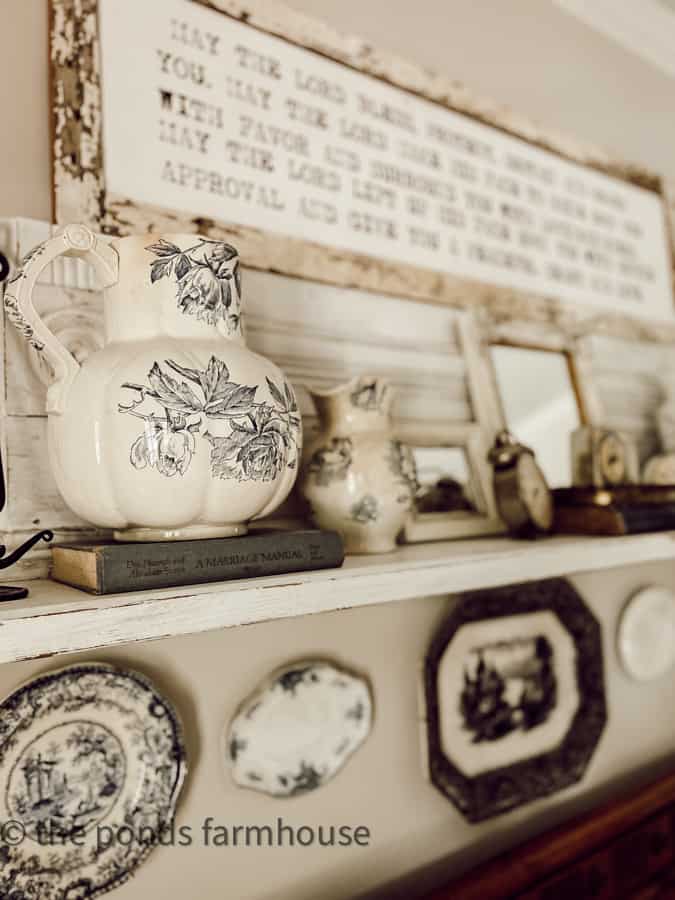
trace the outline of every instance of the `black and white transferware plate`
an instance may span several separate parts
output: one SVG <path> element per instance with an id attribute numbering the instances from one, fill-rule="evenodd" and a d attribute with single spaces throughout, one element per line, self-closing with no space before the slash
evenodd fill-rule
<path id="1" fill-rule="evenodd" d="M 369 735 L 372 725 L 372 697 L 366 680 L 323 661 L 305 661 L 276 671 L 242 706 L 226 732 L 226 753 L 234 780 L 238 785 L 280 797 L 295 796 L 319 788 L 334 776 Z"/>
<path id="2" fill-rule="evenodd" d="M 21 686 L 0 704 L 0 897 L 43 900 L 88 900 L 112 890 L 128 879 L 154 846 L 161 829 L 171 823 L 186 770 L 181 728 L 174 709 L 143 676 L 102 664 L 80 664 L 45 674 Z"/>

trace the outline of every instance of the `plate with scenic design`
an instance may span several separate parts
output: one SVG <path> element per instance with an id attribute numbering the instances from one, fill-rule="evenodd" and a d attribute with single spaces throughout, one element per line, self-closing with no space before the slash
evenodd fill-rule
<path id="1" fill-rule="evenodd" d="M 42 900 L 82 900 L 105 894 L 128 879 L 155 845 L 163 827 L 170 825 L 187 768 L 181 726 L 171 704 L 141 675 L 105 664 L 80 664 L 42 675 L 18 688 L 0 704 L 0 769 L 3 778 L 0 793 L 0 822 L 13 824 L 0 835 L 0 897 L 35 898 Z"/>
<path id="2" fill-rule="evenodd" d="M 582 779 L 602 735 L 607 718 L 600 625 L 571 584 L 561 578 L 463 594 L 432 640 L 424 665 L 424 691 L 428 773 L 433 784 L 472 822 L 481 821 L 568 787 Z"/>
<path id="3" fill-rule="evenodd" d="M 226 730 L 225 751 L 234 780 L 238 785 L 278 797 L 296 796 L 319 788 L 337 774 L 370 734 L 373 714 L 371 692 L 366 680 L 326 662 L 308 661 L 287 666 L 273 673 L 255 693 L 246 700 Z"/>

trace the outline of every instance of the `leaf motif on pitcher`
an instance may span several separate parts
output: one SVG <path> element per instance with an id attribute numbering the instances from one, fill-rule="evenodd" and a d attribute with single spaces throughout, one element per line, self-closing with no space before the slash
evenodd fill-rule
<path id="1" fill-rule="evenodd" d="M 297 464 L 300 421 L 297 403 L 290 386 L 284 382 L 282 391 L 270 378 L 265 379 L 272 402 L 256 402 L 257 386 L 242 385 L 232 381 L 226 364 L 213 355 L 205 369 L 186 368 L 171 360 L 165 360 L 163 369 L 156 361 L 148 374 L 149 386 L 127 382 L 121 387 L 136 392 L 137 397 L 129 403 L 118 403 L 118 412 L 140 418 L 144 423 L 143 433 L 131 445 L 130 460 L 135 469 L 155 468 L 166 477 L 186 474 L 197 448 L 196 434 L 210 444 L 211 476 L 242 481 L 273 481 L 285 467 L 293 469 Z M 221 420 L 229 429 L 225 435 L 213 434 L 208 428 L 202 431 L 204 420 Z"/>
<path id="2" fill-rule="evenodd" d="M 180 311 L 214 326 L 221 319 L 226 324 L 229 335 L 239 331 L 241 287 L 239 260 L 237 250 L 225 242 L 202 240 L 187 250 L 182 250 L 176 245 L 162 238 L 156 243 L 145 248 L 157 258 L 152 262 L 150 279 L 152 284 L 166 277 L 173 277 L 177 284 L 177 300 Z"/>

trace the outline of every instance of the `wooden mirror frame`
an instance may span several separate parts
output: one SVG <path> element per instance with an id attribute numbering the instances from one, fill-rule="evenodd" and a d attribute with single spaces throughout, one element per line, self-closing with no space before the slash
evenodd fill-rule
<path id="1" fill-rule="evenodd" d="M 476 511 L 454 510 L 444 512 L 420 513 L 412 512 L 404 528 L 402 539 L 404 543 L 410 543 L 501 534 L 506 530 L 497 510 L 492 483 L 492 471 L 488 459 L 488 453 L 497 432 L 502 427 L 499 410 L 499 401 L 494 382 L 486 365 L 481 333 L 476 317 L 470 314 L 460 314 L 457 319 L 458 340 L 466 370 L 466 381 L 474 420 L 469 423 L 450 423 L 439 425 L 399 422 L 395 428 L 395 438 L 411 447 L 454 447 L 462 449 L 466 456 L 471 491 L 477 506 Z"/>
<path id="2" fill-rule="evenodd" d="M 397 427 L 397 438 L 411 447 L 433 447 L 458 448 L 464 452 L 467 464 L 470 492 L 475 504 L 476 510 L 456 510 L 432 512 L 413 512 L 404 527 L 403 538 L 405 544 L 445 539 L 464 538 L 503 533 L 505 528 L 498 515 L 492 487 L 491 474 L 487 461 L 488 445 L 480 425 L 472 424 L 424 429 L 420 431 L 414 427 Z"/>

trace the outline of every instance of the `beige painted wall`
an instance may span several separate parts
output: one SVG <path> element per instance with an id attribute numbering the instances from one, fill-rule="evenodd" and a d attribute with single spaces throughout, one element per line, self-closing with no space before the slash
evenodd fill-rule
<path id="1" fill-rule="evenodd" d="M 652 566 L 574 579 L 604 625 L 610 723 L 584 783 L 559 795 L 480 826 L 469 826 L 424 779 L 421 771 L 416 699 L 418 665 L 449 600 L 438 598 L 332 614 L 150 644 L 99 654 L 100 658 L 133 666 L 152 676 L 178 704 L 187 726 L 192 769 L 179 820 L 197 830 L 206 815 L 226 824 L 265 824 L 280 815 L 294 824 L 365 824 L 374 836 L 371 850 L 278 850 L 193 848 L 158 851 L 134 880 L 114 894 L 124 900 L 159 897 L 244 898 L 349 898 L 425 866 L 433 869 L 400 888 L 399 897 L 420 895 L 435 879 L 457 871 L 590 804 L 664 768 L 675 750 L 671 711 L 675 700 L 675 677 L 669 676 L 644 687 L 631 682 L 619 671 L 614 650 L 615 621 L 629 593 L 653 580 L 675 587 L 672 565 Z M 520 111 L 615 150 L 617 154 L 675 175 L 675 119 L 672 115 L 672 81 L 590 32 L 543 0 L 419 0 L 414 4 L 381 0 L 295 0 L 292 4 L 422 63 L 431 65 Z M 338 778 L 316 794 L 277 803 L 235 788 L 223 771 L 219 751 L 221 726 L 259 679 L 282 662 L 314 654 L 334 656 L 371 676 L 376 696 L 377 718 L 373 737 Z M 0 143 L 0 215 L 49 216 L 49 175 L 45 0 L 3 0 L 1 79 L 3 86 L 3 139 Z M 53 662 L 0 666 L 0 695 L 32 674 L 54 667 Z M 397 893 L 386 887 L 379 894 L 391 898 Z"/>
<path id="2" fill-rule="evenodd" d="M 643 686 L 631 681 L 619 670 L 614 647 L 616 620 L 628 595 L 649 581 L 675 587 L 675 573 L 670 563 L 577 577 L 573 581 L 603 625 L 609 723 L 583 783 L 556 796 L 479 825 L 470 825 L 424 778 L 421 763 L 417 695 L 419 665 L 434 630 L 452 604 L 447 598 L 433 598 L 267 624 L 86 655 L 138 668 L 150 676 L 175 702 L 186 724 L 191 770 L 177 823 L 190 826 L 196 838 L 206 816 L 231 827 L 238 824 L 275 825 L 277 815 L 293 825 L 365 824 L 372 834 L 371 848 L 275 849 L 194 847 L 159 849 L 133 880 L 114 894 L 122 900 L 198 897 L 202 900 L 346 900 L 423 867 L 433 867 L 425 874 L 417 873 L 398 888 L 380 888 L 380 900 L 412 900 L 434 883 L 613 793 L 663 770 L 675 747 L 671 710 L 675 707 L 675 677 L 671 675 Z M 277 801 L 235 787 L 226 772 L 220 754 L 221 729 L 253 686 L 277 665 L 314 655 L 335 658 L 370 676 L 376 700 L 376 720 L 372 736 L 334 781 L 314 794 Z M 0 696 L 34 674 L 54 667 L 47 661 L 0 666 Z"/>

